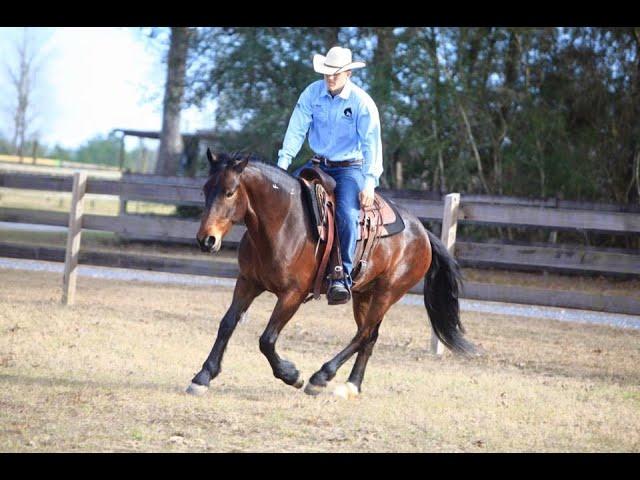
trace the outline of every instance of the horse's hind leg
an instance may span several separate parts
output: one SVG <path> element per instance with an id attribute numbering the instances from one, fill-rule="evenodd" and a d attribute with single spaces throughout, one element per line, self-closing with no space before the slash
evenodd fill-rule
<path id="1" fill-rule="evenodd" d="M 300 388 L 304 385 L 304 381 L 293 363 L 284 359 L 280 358 L 275 349 L 275 344 L 281 331 L 284 327 L 297 311 L 307 293 L 294 292 L 290 292 L 279 297 L 268 324 L 260 339 L 260 350 L 267 358 L 272 368 L 274 376 L 289 385 Z"/>
<path id="2" fill-rule="evenodd" d="M 357 396 L 360 391 L 360 387 L 364 370 L 378 335 L 379 323 L 364 344 L 358 351 L 354 366 L 348 381 L 344 384 L 337 385 L 334 391 L 335 395 L 345 398 L 349 398 Z M 354 316 L 358 329 L 361 329 L 365 323 L 366 317 L 373 298 L 373 290 L 361 292 L 353 292 L 353 308 Z"/>
<path id="3" fill-rule="evenodd" d="M 358 331 L 347 347 L 340 352 L 331 360 L 323 365 L 321 369 L 314 374 L 310 379 L 305 392 L 312 395 L 316 395 L 322 392 L 328 382 L 334 378 L 338 370 L 353 354 L 362 350 L 363 354 L 369 356 L 370 352 L 366 354 L 364 349 L 371 341 L 375 343 L 379 326 L 384 317 L 384 315 L 391 306 L 397 300 L 396 296 L 391 294 L 388 290 L 381 292 L 376 292 L 372 290 L 370 295 L 373 295 L 362 323 L 358 322 Z M 365 356 L 360 360 L 362 371 L 366 363 Z"/>
<path id="4" fill-rule="evenodd" d="M 356 359 L 348 380 L 346 384 L 339 386 L 334 392 L 335 394 L 344 398 L 349 398 L 358 395 L 361 391 L 361 386 L 368 361 L 371 355 L 377 339 L 380 325 L 382 322 L 380 321 L 373 330 L 368 339 L 358 352 Z"/>
<path id="5" fill-rule="evenodd" d="M 211 380 L 219 374 L 221 367 L 221 361 L 228 342 L 241 316 L 249 307 L 253 300 L 264 290 L 243 277 L 239 277 L 236 283 L 232 303 L 221 321 L 216 339 L 212 349 L 200 372 L 196 374 L 187 390 L 187 394 L 202 395 L 207 391 Z"/>

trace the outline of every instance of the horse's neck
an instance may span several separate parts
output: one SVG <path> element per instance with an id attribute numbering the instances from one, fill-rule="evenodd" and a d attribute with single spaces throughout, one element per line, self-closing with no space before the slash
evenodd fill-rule
<path id="1" fill-rule="evenodd" d="M 271 179 L 263 172 L 256 168 L 247 179 L 245 186 L 248 195 L 249 203 L 245 217 L 245 222 L 249 235 L 256 244 L 268 244 L 274 252 L 278 249 L 278 239 L 281 235 L 286 224 L 304 219 L 303 212 L 299 212 L 301 203 L 299 199 L 300 193 L 300 186 L 290 181 L 286 186 Z"/>

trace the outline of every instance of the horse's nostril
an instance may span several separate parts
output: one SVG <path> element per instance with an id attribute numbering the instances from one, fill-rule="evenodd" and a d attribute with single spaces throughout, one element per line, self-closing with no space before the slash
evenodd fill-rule
<path id="1" fill-rule="evenodd" d="M 213 246 L 215 242 L 215 238 L 211 236 L 207 236 L 204 241 L 204 243 L 205 247 L 209 248 L 213 247 Z"/>

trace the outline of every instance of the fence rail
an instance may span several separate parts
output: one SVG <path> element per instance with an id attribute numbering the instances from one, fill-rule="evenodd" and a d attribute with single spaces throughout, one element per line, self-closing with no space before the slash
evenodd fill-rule
<path id="1" fill-rule="evenodd" d="M 640 233 L 640 213 L 631 208 L 612 205 L 571 203 L 574 208 L 559 208 L 557 202 L 507 198 L 501 201 L 487 197 L 461 195 L 450 223 L 473 223 L 491 225 L 550 227 L 560 229 L 577 229 L 624 233 Z M 462 265 L 540 267 L 551 270 L 571 270 L 577 272 L 592 272 L 640 275 L 640 255 L 636 252 L 607 252 L 559 247 L 525 246 L 463 242 L 450 245 Z M 466 298 L 600 310 L 621 313 L 640 314 L 639 300 L 629 297 L 596 295 L 519 287 L 469 283 L 462 295 Z M 202 205 L 202 179 L 170 178 L 142 175 L 123 175 L 121 179 L 113 180 L 89 177 L 86 182 L 85 194 L 105 194 L 133 200 Z M 82 218 L 82 229 L 107 231 L 121 234 L 157 237 L 165 239 L 193 239 L 199 222 L 168 217 L 130 215 L 110 216 L 84 214 Z M 54 191 L 71 193 L 73 185 L 73 177 L 0 172 L 0 188 Z M 419 199 L 415 193 L 385 191 L 388 197 L 424 221 L 442 221 L 445 208 L 445 201 Z M 10 208 L 0 208 L 0 221 L 69 226 L 69 217 L 67 213 Z M 185 259 L 183 272 L 215 274 L 216 268 L 210 260 L 209 267 Z M 21 249 L 6 243 L 0 243 L 0 256 L 28 255 L 29 247 Z M 243 226 L 237 224 L 224 240 L 227 245 L 238 244 L 245 230 Z M 91 255 L 80 250 L 78 261 L 106 261 L 115 257 Z M 143 258 L 125 260 L 119 256 L 118 266 L 135 265 L 139 268 L 146 268 Z M 149 269 L 178 268 L 156 259 L 146 259 Z M 235 272 L 226 264 L 221 270 L 232 276 Z M 450 227 L 445 227 L 442 232 L 450 231 Z M 420 291 L 419 284 L 413 291 Z M 585 206 L 595 207 L 589 211 Z"/>
<path id="2" fill-rule="evenodd" d="M 462 266 L 506 268 L 514 268 L 536 271 L 542 269 L 558 272 L 571 272 L 585 274 L 640 275 L 640 255 L 635 252 L 606 251 L 584 248 L 579 249 L 560 246 L 543 246 L 517 245 L 455 241 L 455 255 Z M 132 215 L 109 216 L 84 214 L 84 229 L 107 231 L 140 238 L 157 238 L 172 241 L 193 241 L 199 222 L 192 220 L 183 220 L 169 217 Z M 68 222 L 68 213 L 9 208 L 0 208 L 0 221 L 58 226 L 66 226 Z M 228 245 L 234 245 L 239 242 L 245 230 L 244 226 L 236 225 L 223 241 Z"/>
<path id="3" fill-rule="evenodd" d="M 565 291 L 466 281 L 460 298 L 495 301 L 533 305 L 541 305 L 635 315 L 640 315 L 640 299 L 619 295 L 610 295 Z M 236 278 L 239 270 L 236 259 L 222 259 L 206 258 L 201 260 L 148 254 L 94 251 L 81 249 L 78 256 L 79 265 L 88 265 L 146 270 L 163 272 L 200 275 L 229 278 Z M 27 245 L 8 242 L 0 242 L 0 256 L 4 257 L 59 262 L 65 261 L 65 248 L 36 245 Z M 410 289 L 410 293 L 422 294 L 423 280 Z"/>
<path id="4" fill-rule="evenodd" d="M 549 207 L 542 204 L 533 206 L 509 203 L 491 204 L 474 196 L 462 196 L 457 221 L 463 223 L 589 230 L 619 233 L 640 233 L 640 212 L 632 212 Z M 86 193 L 112 195 L 133 200 L 203 205 L 202 180 L 136 175 L 123 175 L 121 180 L 89 179 Z M 0 187 L 11 188 L 68 192 L 72 190 L 72 178 L 68 176 L 57 177 L 19 173 L 0 173 Z M 386 195 L 422 220 L 442 220 L 444 202 L 436 200 L 423 200 L 404 196 L 399 192 L 388 191 Z"/>

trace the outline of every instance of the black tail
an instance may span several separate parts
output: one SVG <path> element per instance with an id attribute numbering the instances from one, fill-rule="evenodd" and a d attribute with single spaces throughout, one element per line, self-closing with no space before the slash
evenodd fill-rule
<path id="1" fill-rule="evenodd" d="M 443 243 L 429 231 L 427 231 L 432 249 L 432 263 L 425 276 L 424 289 L 424 302 L 434 331 L 441 342 L 454 352 L 466 355 L 476 355 L 477 348 L 463 337 L 464 330 L 459 317 L 459 304 L 458 297 L 459 289 L 462 285 L 462 276 L 457 262 L 447 250 Z"/>

